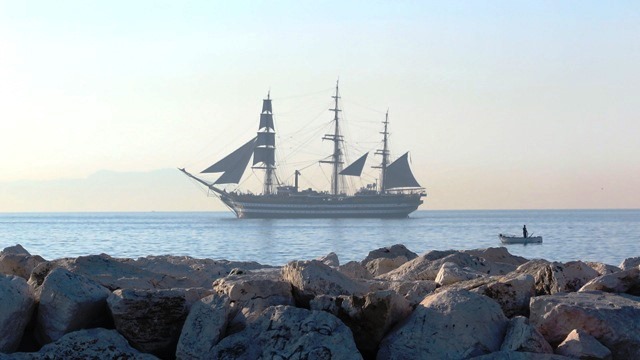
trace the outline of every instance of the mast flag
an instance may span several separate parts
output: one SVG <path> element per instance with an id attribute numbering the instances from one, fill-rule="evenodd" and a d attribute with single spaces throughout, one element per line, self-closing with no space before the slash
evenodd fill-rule
<path id="1" fill-rule="evenodd" d="M 367 152 L 357 160 L 345 168 L 339 173 L 340 175 L 351 176 L 361 176 L 368 154 L 368 152 Z"/>
<path id="2" fill-rule="evenodd" d="M 256 139 L 258 138 L 253 138 L 242 146 L 221 160 L 217 162 L 208 168 L 202 171 L 202 173 L 214 173 L 223 172 L 223 174 L 214 184 L 238 183 L 240 180 L 248 164 L 255 147 Z"/>
<path id="3" fill-rule="evenodd" d="M 385 189 L 400 188 L 422 188 L 413 175 L 409 163 L 408 152 L 386 167 Z"/>

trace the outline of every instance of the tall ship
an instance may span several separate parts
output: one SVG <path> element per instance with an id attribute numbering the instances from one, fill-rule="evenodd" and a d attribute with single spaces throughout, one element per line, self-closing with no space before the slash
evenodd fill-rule
<path id="1" fill-rule="evenodd" d="M 338 83 L 336 83 L 333 107 L 332 133 L 324 135 L 322 139 L 333 142 L 333 154 L 318 162 L 331 166 L 330 191 L 321 191 L 310 188 L 304 189 L 299 188 L 300 170 L 294 170 L 294 184 L 281 183 L 277 175 L 276 142 L 272 103 L 269 93 L 263 104 L 256 136 L 228 155 L 202 171 L 201 173 L 221 173 L 217 180 L 210 182 L 189 172 L 185 168 L 178 169 L 208 189 L 208 193 L 218 198 L 239 218 L 404 218 L 416 210 L 423 202 L 422 198 L 426 196 L 425 189 L 417 182 L 411 170 L 408 151 L 393 161 L 390 158 L 388 125 L 390 121 L 387 110 L 383 123 L 381 149 L 375 150 L 375 155 L 381 156 L 381 162 L 373 168 L 379 169 L 379 175 L 375 182 L 363 187 L 350 195 L 345 185 L 345 177 L 361 177 L 369 152 L 359 157 L 356 161 L 345 167 L 344 135 L 342 135 L 339 103 L 340 99 Z M 264 173 L 262 184 L 262 193 L 258 194 L 237 190 L 229 191 L 221 186 L 232 184 L 239 184 L 251 160 L 252 168 Z"/>

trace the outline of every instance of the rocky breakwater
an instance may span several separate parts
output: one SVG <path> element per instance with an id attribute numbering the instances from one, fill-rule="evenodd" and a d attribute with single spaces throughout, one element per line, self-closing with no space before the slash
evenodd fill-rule
<path id="1" fill-rule="evenodd" d="M 399 359 L 640 359 L 640 258 L 629 258 L 618 266 L 577 261 L 562 263 L 528 259 L 512 255 L 504 248 L 468 250 L 431 251 L 418 255 L 401 245 L 372 250 L 365 259 L 341 264 L 336 253 L 314 260 L 294 261 L 277 268 L 253 262 L 235 262 L 176 256 L 152 256 L 136 259 L 118 259 L 104 254 L 47 261 L 17 245 L 0 251 L 0 359 Z"/>

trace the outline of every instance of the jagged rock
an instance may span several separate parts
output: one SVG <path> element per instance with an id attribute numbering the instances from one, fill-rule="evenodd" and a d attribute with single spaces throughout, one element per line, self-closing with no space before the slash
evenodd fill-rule
<path id="1" fill-rule="evenodd" d="M 67 334 L 55 342 L 43 346 L 37 354 L 43 357 L 35 357 L 42 359 L 57 359 L 74 360 L 97 359 L 119 359 L 142 360 L 154 360 L 158 358 L 149 354 L 142 353 L 131 347 L 125 338 L 116 331 L 98 328 L 77 331 Z"/>
<path id="2" fill-rule="evenodd" d="M 5 248 L 0 253 L 0 274 L 15 275 L 28 280 L 32 271 L 38 264 L 47 261 L 39 256 L 33 256 L 19 244 Z"/>
<path id="3" fill-rule="evenodd" d="M 360 262 L 350 261 L 338 267 L 338 271 L 350 278 L 356 280 L 368 280 L 373 278 L 373 275 L 369 272 L 367 268 L 363 266 Z"/>
<path id="4" fill-rule="evenodd" d="M 394 291 L 405 298 L 410 304 L 413 307 L 420 303 L 424 298 L 435 291 L 437 287 L 437 283 L 435 281 L 427 280 L 421 280 L 417 281 L 390 281 L 387 288 Z"/>
<path id="5" fill-rule="evenodd" d="M 516 271 L 519 273 L 525 273 L 534 276 L 536 287 L 536 295 L 547 295 L 565 292 L 572 292 L 576 291 L 589 281 L 598 276 L 597 272 L 586 264 L 580 261 L 575 261 L 564 263 L 565 264 L 556 262 L 552 263 L 544 260 L 532 260 L 518 267 Z"/>
<path id="6" fill-rule="evenodd" d="M 560 355 L 554 354 L 544 354 L 527 352 L 511 351 L 500 351 L 489 354 L 471 358 L 469 359 L 476 360 L 571 360 L 571 358 Z"/>
<path id="7" fill-rule="evenodd" d="M 339 259 L 336 253 L 334 252 L 330 252 L 330 253 L 326 255 L 316 259 L 316 260 L 320 261 L 329 266 L 334 267 L 339 267 L 340 265 Z"/>
<path id="8" fill-rule="evenodd" d="M 212 349 L 210 358 L 221 359 L 349 359 L 362 359 L 355 345 L 351 331 L 336 317 L 326 312 L 320 311 L 314 311 L 288 306 L 276 306 L 266 309 L 256 321 L 250 324 L 241 332 L 225 337 Z"/>
<path id="9" fill-rule="evenodd" d="M 160 256 L 149 256 L 136 259 L 137 260 L 126 259 L 126 263 L 133 265 L 143 270 L 158 274 L 168 275 L 176 279 L 180 279 L 185 283 L 180 286 L 170 286 L 173 287 L 209 287 L 213 280 L 226 276 L 233 270 L 238 271 L 249 271 L 262 269 L 273 268 L 272 266 L 264 265 L 254 262 L 243 262 L 223 260 L 200 259 L 187 256 L 181 256 L 164 255 Z"/>
<path id="10" fill-rule="evenodd" d="M 0 274 L 0 353 L 4 352 L 10 353 L 16 350 L 19 345 L 26 327 L 30 320 L 34 309 L 35 298 L 31 287 L 29 286 L 24 278 L 14 275 L 6 275 Z"/>
<path id="11" fill-rule="evenodd" d="M 407 249 L 404 245 L 400 244 L 395 244 L 394 246 L 388 247 L 379 248 L 369 252 L 367 256 L 363 259 L 361 263 L 366 266 L 366 264 L 372 260 L 377 259 L 383 258 L 392 259 L 399 257 L 403 257 L 408 260 L 412 260 L 418 256 L 417 254 Z"/>
<path id="12" fill-rule="evenodd" d="M 607 292 L 620 293 L 626 293 L 637 296 L 640 296 L 640 268 L 633 268 L 621 271 L 600 276 L 593 279 L 584 285 L 579 291 L 594 291 L 594 290 Z"/>
<path id="13" fill-rule="evenodd" d="M 529 321 L 526 317 L 520 316 L 516 316 L 509 321 L 505 338 L 500 348 L 501 351 L 518 351 L 523 352 L 552 354 L 553 350 L 549 343 L 544 338 L 534 327 L 530 325 Z"/>
<path id="14" fill-rule="evenodd" d="M 376 358 L 380 359 L 424 359 L 428 358 L 449 359 L 465 358 L 485 354 L 499 350 L 502 341 L 505 333 L 508 321 L 497 303 L 489 298 L 463 290 L 457 291 L 446 291 L 428 296 L 419 304 L 410 316 L 387 335 L 382 342 Z"/>
<path id="15" fill-rule="evenodd" d="M 163 358 L 171 357 L 175 352 L 180 333 L 188 313 L 188 305 L 185 298 L 184 291 L 175 290 L 142 290 L 126 289 L 114 291 L 107 300 L 108 305 L 113 317 L 116 329 L 128 340 L 133 347 L 143 352 L 148 352 Z"/>
<path id="16" fill-rule="evenodd" d="M 468 268 L 483 274 L 492 275 L 504 275 L 516 269 L 516 266 L 508 263 L 497 263 L 491 262 L 479 257 L 456 251 L 431 251 L 405 263 L 396 269 L 379 276 L 380 279 L 399 281 L 426 280 L 435 280 L 442 265 L 447 262 L 451 262 L 463 268 Z"/>
<path id="17" fill-rule="evenodd" d="M 560 343 L 574 329 L 587 331 L 591 335 L 612 351 L 614 358 L 625 359 L 640 358 L 640 304 L 640 298 L 629 296 L 622 296 L 614 294 L 594 291 L 590 292 L 569 293 L 535 297 L 531 299 L 530 310 L 530 321 L 552 345 Z"/>
<path id="18" fill-rule="evenodd" d="M 490 262 L 497 263 L 501 263 L 508 264 L 516 266 L 522 265 L 528 261 L 526 258 L 510 254 L 506 247 L 492 247 L 484 249 L 463 250 L 460 252 L 466 253 L 473 256 L 480 257 Z"/>
<path id="19" fill-rule="evenodd" d="M 638 268 L 640 265 L 640 257 L 635 257 L 631 258 L 628 258 L 624 260 L 623 261 L 620 265 L 619 268 L 622 270 L 628 270 L 634 268 Z"/>
<path id="20" fill-rule="evenodd" d="M 556 352 L 558 354 L 573 358 L 589 360 L 612 360 L 612 354 L 610 350 L 603 345 L 596 339 L 594 337 L 583 331 L 574 329 L 561 344 L 557 347 Z"/>
<path id="21" fill-rule="evenodd" d="M 282 268 L 282 276 L 284 280 L 289 282 L 294 288 L 294 294 L 299 302 L 303 305 L 315 296 L 319 294 L 334 295 L 361 295 L 367 292 L 367 287 L 347 277 L 337 270 L 317 260 L 309 261 L 296 261 L 290 262 Z"/>
<path id="22" fill-rule="evenodd" d="M 593 269 L 600 275 L 606 275 L 614 273 L 621 271 L 622 270 L 618 267 L 611 265 L 606 264 L 599 262 L 586 262 L 587 265 Z"/>
<path id="23" fill-rule="evenodd" d="M 330 312 L 344 322 L 352 331 L 356 345 L 365 358 L 374 358 L 379 344 L 383 337 L 392 327 L 411 314 L 412 308 L 409 302 L 403 297 L 392 291 L 379 291 L 370 293 L 363 296 L 340 296 L 334 297 L 323 295 L 314 298 L 310 304 L 311 310 L 320 310 Z"/>
<path id="24" fill-rule="evenodd" d="M 240 330 L 245 327 L 247 323 L 253 321 L 262 311 L 271 306 L 280 305 L 294 305 L 295 302 L 293 297 L 291 284 L 282 280 L 274 280 L 269 274 L 265 275 L 254 274 L 246 276 L 230 276 L 220 279 L 213 283 L 214 290 L 220 295 L 228 297 L 234 310 L 231 316 L 229 327 L 231 332 L 235 332 Z"/>
<path id="25" fill-rule="evenodd" d="M 210 359 L 211 350 L 220 340 L 224 336 L 227 325 L 230 312 L 230 301 L 227 296 L 211 295 L 195 303 L 192 307 L 182 329 L 180 337 L 177 345 L 176 356 L 177 359 Z"/>
<path id="26" fill-rule="evenodd" d="M 106 303 L 106 299 L 111 293 L 108 289 L 83 276 L 72 273 L 62 268 L 56 268 L 49 273 L 40 289 L 40 303 L 38 309 L 36 327 L 36 334 L 38 341 L 43 345 L 57 340 L 66 334 L 83 328 L 100 327 L 108 326 L 110 319 Z"/>
<path id="27" fill-rule="evenodd" d="M 407 257 L 401 256 L 393 258 L 380 258 L 371 260 L 366 263 L 366 267 L 367 271 L 375 277 L 385 274 L 391 271 L 396 269 L 408 261 Z"/>
<path id="28" fill-rule="evenodd" d="M 495 300 L 501 307 L 504 313 L 508 317 L 512 317 L 518 315 L 529 316 L 529 308 L 530 298 L 535 296 L 535 284 L 533 276 L 526 274 L 511 273 L 494 281 L 483 284 L 470 291 L 472 291 L 487 296 Z"/>
<path id="29" fill-rule="evenodd" d="M 442 265 L 435 279 L 435 282 L 443 286 L 455 283 L 457 282 L 469 280 L 477 278 L 484 276 L 472 270 L 460 268 L 457 264 L 449 262 L 442 263 Z"/>

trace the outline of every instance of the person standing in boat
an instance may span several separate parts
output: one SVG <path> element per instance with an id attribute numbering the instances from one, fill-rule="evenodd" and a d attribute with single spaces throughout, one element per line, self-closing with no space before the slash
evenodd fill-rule
<path id="1" fill-rule="evenodd" d="M 527 238 L 528 234 L 528 232 L 525 224 L 523 227 L 523 237 L 526 238 Z"/>

